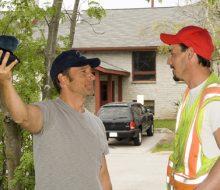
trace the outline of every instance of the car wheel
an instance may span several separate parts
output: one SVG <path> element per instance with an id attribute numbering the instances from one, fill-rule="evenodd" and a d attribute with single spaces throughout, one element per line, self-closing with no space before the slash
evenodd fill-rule
<path id="1" fill-rule="evenodd" d="M 147 131 L 147 136 L 153 136 L 154 132 L 154 127 L 153 120 L 150 127 Z"/>
<path id="2" fill-rule="evenodd" d="M 137 136 L 137 137 L 134 138 L 134 145 L 137 146 L 141 145 L 142 141 L 142 133 L 140 129 Z"/>

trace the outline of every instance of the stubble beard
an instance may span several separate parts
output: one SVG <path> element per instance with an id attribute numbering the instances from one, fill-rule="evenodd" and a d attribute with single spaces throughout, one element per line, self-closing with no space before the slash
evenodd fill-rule
<path id="1" fill-rule="evenodd" d="M 176 75 L 174 72 L 174 68 L 173 66 L 170 66 L 171 70 L 172 68 L 173 70 L 172 74 L 173 72 L 173 80 L 177 82 L 182 80 L 178 77 Z"/>
<path id="2" fill-rule="evenodd" d="M 175 75 L 173 75 L 173 80 L 177 82 L 180 81 L 182 80 Z"/>

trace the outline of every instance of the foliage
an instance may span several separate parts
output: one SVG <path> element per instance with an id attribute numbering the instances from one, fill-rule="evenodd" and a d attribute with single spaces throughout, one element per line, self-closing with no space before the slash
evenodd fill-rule
<path id="1" fill-rule="evenodd" d="M 157 48 L 159 54 L 165 54 L 165 55 L 169 53 L 170 49 L 171 48 L 167 45 L 162 45 Z"/>
<path id="2" fill-rule="evenodd" d="M 214 59 L 215 63 L 219 64 L 220 60 L 220 43 L 219 39 L 220 29 L 220 21 L 219 23 L 220 17 L 220 1 L 218 0 L 201 0 L 201 6 L 202 6 L 205 17 L 201 23 L 202 24 L 206 27 L 208 28 L 212 35 L 215 47 L 215 51 L 213 57 L 213 61 Z"/>
<path id="3" fill-rule="evenodd" d="M 3 114 L 4 113 L 0 112 L 0 186 L 4 179 L 2 178 L 4 177 L 3 173 L 3 169 L 4 167 L 3 168 L 4 162 L 4 151 L 3 153 L 4 149 L 3 134 Z"/>
<path id="4" fill-rule="evenodd" d="M 101 20 L 105 15 L 106 17 L 106 13 L 104 9 L 103 10 L 103 6 L 102 8 L 99 3 L 95 1 L 89 1 L 89 9 L 87 11 L 88 16 L 92 18 L 96 18 L 97 20 Z"/>
<path id="5" fill-rule="evenodd" d="M 39 30 L 35 22 L 41 22 L 47 14 L 47 12 L 35 5 L 35 0 L 14 0 L 11 2 L 6 2 L 0 1 L 0 5 L 8 7 L 8 11 L 2 13 L 2 17 L 0 21 L 0 33 L 7 35 L 12 35 L 16 36 L 19 40 L 19 45 L 15 53 L 22 62 L 16 65 L 13 71 L 13 82 L 17 91 L 24 101 L 28 103 L 39 101 L 41 97 L 42 76 L 46 74 L 44 63 L 44 51 L 46 40 L 41 35 L 38 39 L 33 37 L 34 31 Z M 6 158 L 3 149 L 4 145 L 0 143 L 0 163 L 1 167 L 0 172 L 3 175 L 0 175 L 0 181 L 3 177 L 7 180 L 4 180 L 4 189 L 7 189 L 8 185 L 15 186 L 18 181 L 21 185 L 23 189 L 33 189 L 34 185 L 34 178 L 32 153 L 32 140 L 27 132 L 22 132 L 22 156 L 20 164 L 15 173 L 15 178 L 9 183 L 4 175 L 1 170 Z M 3 134 L 3 123 L 0 123 L 0 139 Z"/>
<path id="6" fill-rule="evenodd" d="M 9 3 L 8 0 L 0 0 L 0 8 L 7 8 L 7 11 L 1 13 L 0 28 L 0 34 L 13 35 L 19 39 L 19 45 L 15 53 L 21 61 L 21 63 L 17 64 L 13 70 L 13 83 L 18 93 L 27 104 L 41 100 L 44 87 L 43 86 L 43 78 L 49 73 L 46 69 L 45 58 L 47 39 L 45 30 L 50 24 L 51 19 L 56 13 L 55 8 L 49 6 L 44 9 L 39 8 L 35 3 L 35 0 L 11 0 Z M 9 182 L 7 180 L 7 176 L 4 176 L 3 169 L 3 164 L 5 164 L 5 159 L 3 138 L 3 115 L 0 111 L 0 190 L 3 177 L 4 189 L 7 190 L 9 183 L 9 188 L 14 188 L 18 181 L 21 185 L 22 189 L 27 189 L 29 190 L 34 189 L 34 173 L 32 149 L 32 136 L 26 131 L 22 130 L 22 155 L 20 163 L 15 172 L 14 179 Z M 93 17 L 99 20 L 106 14 L 104 10 L 96 1 L 91 1 L 89 5 L 90 7 L 88 13 L 90 17 Z M 59 39 L 63 41 L 64 46 L 63 48 L 67 47 L 69 36 L 61 36 Z M 61 53 L 61 47 L 56 43 L 56 53 Z M 52 90 L 52 98 L 58 95 L 54 90 Z M 60 19 L 63 19 L 64 14 L 62 14 Z"/>
<path id="7" fill-rule="evenodd" d="M 24 152 L 22 156 L 20 165 L 16 168 L 15 175 L 14 179 L 10 181 L 9 187 L 12 188 L 14 188 L 18 181 L 21 185 L 22 190 L 23 189 L 34 190 L 35 179 L 34 174 L 33 157 L 32 151 L 28 150 Z"/>
<path id="8" fill-rule="evenodd" d="M 39 100 L 40 95 L 40 91 L 41 81 L 36 79 L 40 79 L 40 76 L 45 73 L 43 61 L 43 50 L 45 41 L 40 39 L 37 40 L 33 38 L 34 24 L 29 21 L 39 20 L 43 19 L 42 15 L 45 15 L 44 11 L 36 6 L 35 5 L 33 0 L 21 1 L 15 0 L 11 3 L 17 8 L 10 7 L 9 11 L 4 12 L 3 15 L 4 15 L 0 22 L 0 30 L 3 34 L 12 35 L 16 36 L 20 42 L 16 53 L 22 62 L 16 66 L 14 70 L 14 82 L 15 86 L 19 93 L 25 101 L 29 103 L 34 101 Z"/>
<path id="9" fill-rule="evenodd" d="M 220 59 L 220 43 L 219 39 L 220 29 L 220 21 L 219 23 L 220 15 L 220 1 L 218 0 L 201 0 L 200 2 L 195 5 L 187 6 L 178 8 L 180 13 L 184 16 L 185 19 L 186 20 L 182 19 L 178 21 L 171 21 L 167 22 L 164 20 L 160 20 L 162 21 L 154 24 L 155 35 L 160 36 L 158 35 L 162 32 L 169 33 L 173 33 L 173 34 L 180 30 L 183 26 L 189 25 L 188 19 L 190 18 L 191 22 L 189 23 L 196 23 L 196 25 L 200 25 L 200 26 L 208 29 L 212 36 L 215 47 L 215 50 L 213 54 L 213 59 L 214 63 L 218 64 Z M 167 54 L 167 52 L 168 48 L 166 46 L 162 45 L 162 46 L 158 48 L 158 52 L 162 54 Z"/>

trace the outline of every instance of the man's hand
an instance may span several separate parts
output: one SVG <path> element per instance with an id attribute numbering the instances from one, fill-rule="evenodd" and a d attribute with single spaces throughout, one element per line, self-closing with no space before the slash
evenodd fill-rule
<path id="1" fill-rule="evenodd" d="M 12 63 L 7 66 L 6 65 L 7 62 L 10 55 L 9 51 L 8 53 L 7 51 L 0 65 L 0 84 L 2 85 L 10 81 L 11 81 L 12 73 L 12 69 L 15 65 L 17 62 L 17 60 L 13 61 Z M 3 52 L 4 51 L 0 50 L 0 59 L 2 56 Z"/>
<path id="2" fill-rule="evenodd" d="M 18 61 L 16 60 L 12 62 L 7 66 L 6 65 L 6 64 L 11 53 L 7 52 L 4 57 L 1 64 L 0 65 L 0 92 L 4 101 L 4 104 L 14 121 L 19 124 L 30 132 L 33 133 L 39 133 L 43 126 L 43 115 L 41 110 L 38 106 L 34 105 L 28 105 L 24 102 L 23 101 L 17 93 L 12 83 L 12 70 L 15 65 Z M 3 52 L 4 51 L 0 50 L 0 59 L 2 56 Z"/>

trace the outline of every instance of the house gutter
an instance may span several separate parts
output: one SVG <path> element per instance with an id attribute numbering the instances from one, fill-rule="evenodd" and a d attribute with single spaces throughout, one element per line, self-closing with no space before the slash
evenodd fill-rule
<path id="1" fill-rule="evenodd" d="M 157 50 L 158 46 L 133 46 L 131 47 L 75 47 L 74 49 L 81 51 L 91 51 L 89 52 L 94 51 L 132 51 L 130 52 L 135 51 L 153 51 Z"/>

